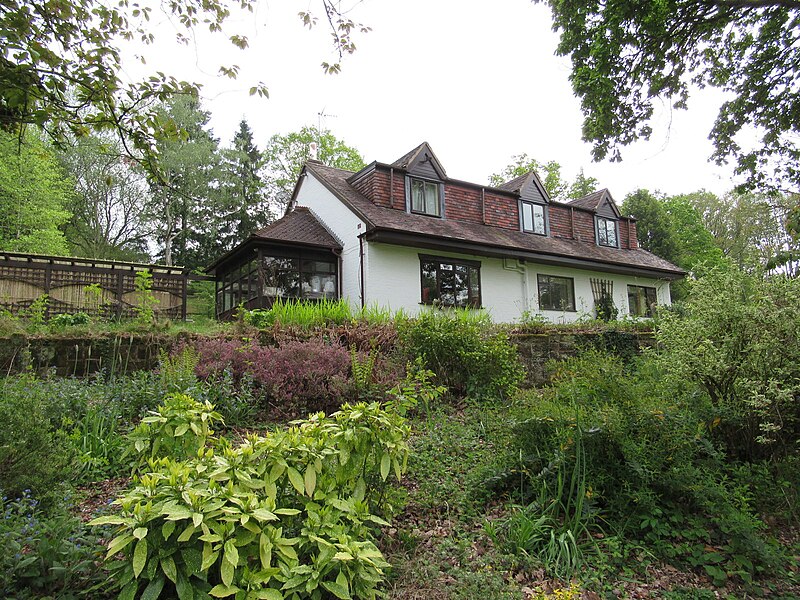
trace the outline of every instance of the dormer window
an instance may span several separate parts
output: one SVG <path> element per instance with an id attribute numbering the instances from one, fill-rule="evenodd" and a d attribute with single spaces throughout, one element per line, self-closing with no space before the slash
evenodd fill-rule
<path id="1" fill-rule="evenodd" d="M 612 247 L 618 247 L 617 222 L 614 220 L 601 217 L 596 217 L 597 227 L 597 241 L 598 245 Z"/>
<path id="2" fill-rule="evenodd" d="M 415 178 L 409 178 L 410 188 L 410 212 L 439 217 L 441 217 L 442 212 L 441 207 L 441 186 L 439 183 Z"/>
<path id="3" fill-rule="evenodd" d="M 524 201 L 520 201 L 521 223 L 521 227 L 523 232 L 534 233 L 540 235 L 546 235 L 546 223 L 545 206 L 541 204 Z"/>

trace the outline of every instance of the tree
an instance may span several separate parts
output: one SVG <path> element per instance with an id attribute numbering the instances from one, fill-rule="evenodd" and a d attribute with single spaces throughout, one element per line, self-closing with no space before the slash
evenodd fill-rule
<path id="1" fill-rule="evenodd" d="M 637 237 L 641 247 L 671 262 L 695 276 L 701 276 L 713 270 L 723 271 L 729 268 L 729 263 L 718 248 L 712 235 L 705 227 L 700 214 L 685 197 L 677 196 L 669 198 L 640 189 L 628 195 L 620 208 L 622 213 L 630 215 L 637 219 Z M 673 301 L 684 300 L 689 290 L 689 284 L 684 280 L 673 282 L 671 289 Z"/>
<path id="2" fill-rule="evenodd" d="M 0 58 L 0 126 L 6 128 L 34 123 L 57 140 L 63 140 L 68 133 L 80 136 L 91 130 L 113 130 L 118 134 L 127 152 L 138 159 L 143 159 L 152 172 L 157 174 L 158 139 L 175 133 L 160 122 L 157 106 L 176 93 L 197 93 L 199 87 L 159 72 L 141 82 L 126 83 L 120 75 L 122 64 L 119 40 L 151 44 L 155 40 L 150 18 L 154 11 L 164 10 L 176 26 L 176 43 L 187 44 L 196 27 L 207 27 L 212 32 L 219 32 L 232 13 L 230 4 L 224 0 L 170 0 L 165 4 L 122 0 L 55 0 L 47 2 L 20 0 L 16 2 L 4 2 L 0 11 L 0 46 L 4 49 Z M 352 33 L 367 30 L 343 15 L 338 4 L 330 0 L 320 0 L 333 35 L 333 45 L 341 55 L 354 52 Z M 240 35 L 229 35 L 228 41 L 241 49 L 247 48 L 248 40 Z M 239 67 L 222 65 L 218 69 L 222 76 L 236 78 Z M 305 10 L 299 17 L 311 28 L 317 21 L 313 13 Z M 238 0 L 237 5 L 244 11 L 253 11 L 256 0 Z M 267 89 L 262 82 L 251 88 L 250 93 L 267 96 Z M 339 64 L 322 63 L 327 72 L 338 72 Z"/>
<path id="3" fill-rule="evenodd" d="M 71 205 L 72 215 L 65 227 L 67 239 L 75 254 L 84 257 L 123 260 L 148 260 L 147 243 L 151 228 L 144 215 L 150 194 L 145 174 L 139 166 L 121 153 L 118 141 L 107 133 L 87 136 L 76 140 L 72 146 L 63 148 L 60 153 L 62 163 L 75 182 L 75 199 Z"/>
<path id="4" fill-rule="evenodd" d="M 223 247 L 229 249 L 255 231 L 273 221 L 274 215 L 269 204 L 267 191 L 260 173 L 263 160 L 262 154 L 254 143 L 252 132 L 246 120 L 242 119 L 238 130 L 233 139 L 232 147 L 223 151 L 220 179 L 220 192 L 223 196 L 222 203 L 228 211 L 228 227 L 223 233 Z"/>
<path id="5" fill-rule="evenodd" d="M 152 200 L 148 214 L 154 226 L 164 262 L 168 265 L 177 264 L 194 268 L 204 266 L 222 252 L 220 231 L 221 220 L 228 215 L 220 206 L 218 185 L 219 169 L 218 140 L 206 129 L 210 115 L 202 109 L 196 96 L 176 96 L 169 104 L 161 108 L 160 119 L 173 122 L 176 129 L 185 132 L 181 140 L 162 140 L 157 144 L 164 181 L 151 181 Z"/>
<path id="6" fill-rule="evenodd" d="M 721 198 L 709 192 L 701 192 L 686 196 L 687 200 L 699 211 L 706 227 L 712 234 L 717 244 L 726 256 L 739 268 L 748 271 L 753 271 L 767 268 L 777 255 L 792 250 L 794 246 L 791 236 L 784 227 L 791 205 L 791 200 L 785 197 L 750 193 L 730 193 Z M 797 266 L 794 261 L 786 261 L 784 268 L 794 272 Z"/>
<path id="7" fill-rule="evenodd" d="M 524 175 L 532 171 L 536 172 L 551 199 L 562 202 L 583 197 L 595 191 L 599 182 L 593 177 L 586 177 L 581 169 L 574 182 L 570 183 L 561 176 L 561 165 L 555 161 L 543 163 L 524 154 L 512 156 L 512 162 L 501 171 L 490 176 L 489 185 L 498 186 L 517 177 Z"/>
<path id="8" fill-rule="evenodd" d="M 644 189 L 639 189 L 627 196 L 620 208 L 623 214 L 630 215 L 637 219 L 637 236 L 640 247 L 677 265 L 680 258 L 680 245 L 679 232 L 675 229 L 674 224 L 668 213 L 664 199 L 659 197 Z"/>
<path id="9" fill-rule="evenodd" d="M 713 157 L 717 162 L 736 161 L 738 173 L 747 175 L 749 187 L 780 188 L 796 185 L 800 171 L 800 85 L 800 2 L 793 0 L 661 0 L 649 3 L 632 0 L 573 2 L 565 0 L 545 0 L 552 10 L 555 30 L 561 31 L 557 54 L 572 56 L 572 71 L 570 79 L 584 111 L 583 138 L 593 143 L 594 159 L 621 159 L 621 148 L 641 138 L 649 139 L 655 102 L 665 98 L 674 108 L 687 108 L 691 86 L 712 86 L 727 92 L 728 98 L 720 109 L 710 135 L 715 147 Z M 746 127 L 754 127 L 762 137 L 755 147 L 743 147 L 738 135 Z"/>
<path id="10" fill-rule="evenodd" d="M 271 196 L 279 206 L 284 206 L 290 198 L 302 166 L 311 158 L 310 143 L 316 143 L 318 147 L 318 160 L 329 166 L 356 172 L 365 166 L 364 160 L 356 149 L 349 146 L 342 140 L 337 139 L 330 131 L 306 126 L 295 132 L 284 135 L 274 135 L 269 141 L 264 152 L 264 179 Z"/>
<path id="11" fill-rule="evenodd" d="M 0 246 L 3 250 L 44 254 L 65 255 L 69 254 L 66 240 L 59 228 L 71 217 L 67 208 L 72 198 L 72 184 L 51 149 L 30 128 L 23 135 L 0 130 Z"/>

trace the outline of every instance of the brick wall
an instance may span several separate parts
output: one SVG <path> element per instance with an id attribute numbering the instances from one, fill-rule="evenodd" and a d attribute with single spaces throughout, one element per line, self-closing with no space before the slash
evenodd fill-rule
<path id="1" fill-rule="evenodd" d="M 487 192 L 485 195 L 485 204 L 486 224 L 503 228 L 516 230 L 520 230 L 519 219 L 519 206 L 517 198 L 497 195 Z"/>
<path id="2" fill-rule="evenodd" d="M 574 225 L 575 239 L 588 243 L 595 243 L 595 224 L 594 217 L 591 213 L 579 210 L 573 210 L 574 220 Z"/>
<path id="3" fill-rule="evenodd" d="M 572 210 L 567 207 L 553 205 L 548 208 L 550 233 L 552 237 L 572 238 Z"/>
<path id="4" fill-rule="evenodd" d="M 445 185 L 445 214 L 447 219 L 455 219 L 480 224 L 483 222 L 483 215 L 481 203 L 481 191 L 477 189 L 449 185 Z"/>
<path id="5" fill-rule="evenodd" d="M 393 180 L 389 171 L 374 170 L 355 183 L 353 187 L 363 195 L 377 205 L 401 210 L 405 210 L 405 178 L 403 174 L 394 173 Z"/>

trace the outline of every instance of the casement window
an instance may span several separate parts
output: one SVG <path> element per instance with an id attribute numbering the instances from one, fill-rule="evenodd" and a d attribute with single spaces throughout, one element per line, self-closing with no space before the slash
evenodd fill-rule
<path id="1" fill-rule="evenodd" d="M 656 288 L 644 286 L 627 285 L 628 294 L 629 312 L 631 316 L 649 317 L 653 317 L 653 308 L 657 303 L 657 297 Z"/>
<path id="2" fill-rule="evenodd" d="M 575 311 L 574 279 L 570 278 L 538 274 L 537 278 L 540 310 Z"/>
<path id="3" fill-rule="evenodd" d="M 413 178 L 408 179 L 410 191 L 409 195 L 410 197 L 409 207 L 411 212 L 421 214 L 440 217 L 442 216 L 442 187 L 439 183 L 421 179 Z"/>
<path id="4" fill-rule="evenodd" d="M 480 262 L 466 261 L 454 259 L 420 255 L 421 283 L 421 304 L 467 308 L 481 308 Z"/>
<path id="5" fill-rule="evenodd" d="M 597 229 L 597 243 L 602 246 L 614 247 L 618 247 L 617 221 L 600 217 L 596 217 Z"/>
<path id="6" fill-rule="evenodd" d="M 520 217 L 522 231 L 542 235 L 546 235 L 546 219 L 545 206 L 540 204 L 526 201 L 520 201 L 520 207 L 521 219 Z"/>

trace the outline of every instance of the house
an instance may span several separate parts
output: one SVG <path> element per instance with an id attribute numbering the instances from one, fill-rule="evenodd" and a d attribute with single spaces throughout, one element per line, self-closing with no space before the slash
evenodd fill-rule
<path id="1" fill-rule="evenodd" d="M 653 304 L 670 304 L 670 282 L 685 275 L 680 268 L 638 247 L 635 220 L 622 215 L 607 189 L 568 203 L 552 201 L 534 171 L 495 187 L 450 179 L 428 144 L 424 143 L 391 164 L 374 162 L 355 174 L 311 160 L 303 167 L 285 216 L 261 230 L 213 263 L 207 270 L 217 278 L 217 315 L 226 319 L 241 302 L 248 308 L 267 307 L 277 298 L 345 298 L 355 307 L 374 304 L 414 314 L 426 306 L 485 307 L 495 321 L 512 322 L 526 314 L 540 314 L 552 322 L 571 322 L 585 315 L 594 316 L 599 306 L 610 297 L 620 316 L 649 317 Z"/>

